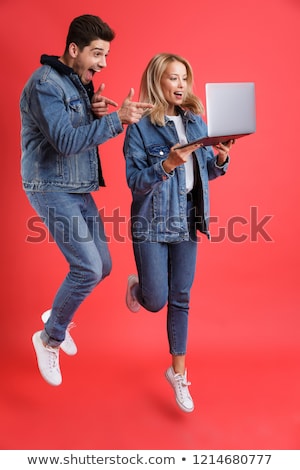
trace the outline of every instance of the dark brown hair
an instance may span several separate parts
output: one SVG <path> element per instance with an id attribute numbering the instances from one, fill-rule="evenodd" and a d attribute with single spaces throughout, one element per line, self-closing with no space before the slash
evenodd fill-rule
<path id="1" fill-rule="evenodd" d="M 115 36 L 115 32 L 111 29 L 109 25 L 103 21 L 100 17 L 86 14 L 87 15 L 82 15 L 73 19 L 70 25 L 66 41 L 66 51 L 70 44 L 74 43 L 78 46 L 80 50 L 87 46 L 93 41 L 97 39 L 101 39 L 105 41 L 111 42 Z"/>

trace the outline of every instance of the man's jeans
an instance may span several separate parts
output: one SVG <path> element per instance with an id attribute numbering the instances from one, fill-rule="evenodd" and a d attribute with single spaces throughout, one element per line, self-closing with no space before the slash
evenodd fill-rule
<path id="1" fill-rule="evenodd" d="M 41 336 L 44 343 L 54 347 L 59 345 L 65 338 L 66 328 L 71 321 L 78 307 L 100 281 L 106 277 L 111 272 L 111 258 L 109 253 L 103 224 L 92 196 L 88 194 L 57 192 L 27 192 L 28 199 L 49 230 L 52 236 L 68 263 L 70 270 L 55 296 L 52 307 L 52 313 Z M 53 265 L 46 268 L 53 270 Z"/>
<path id="2" fill-rule="evenodd" d="M 139 286 L 136 286 L 133 292 L 140 304 L 146 309 L 153 312 L 160 311 L 168 301 L 167 314 L 167 329 L 170 352 L 173 355 L 182 355 L 186 354 L 190 292 L 194 277 L 197 253 L 197 243 L 195 233 L 192 229 L 190 240 L 176 243 L 165 243 L 145 241 L 134 241 L 133 246 L 138 273 L 139 281 Z"/>

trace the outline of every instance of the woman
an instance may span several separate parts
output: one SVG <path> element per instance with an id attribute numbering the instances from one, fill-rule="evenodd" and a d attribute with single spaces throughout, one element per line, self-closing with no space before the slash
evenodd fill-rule
<path id="1" fill-rule="evenodd" d="M 166 377 L 174 390 L 177 404 L 184 412 L 193 412 L 194 404 L 188 388 L 190 384 L 187 379 L 186 362 L 186 353 L 190 291 L 194 278 L 197 250 L 196 230 L 200 230 L 208 236 L 209 202 L 208 181 L 224 174 L 228 165 L 228 153 L 233 142 L 216 145 L 216 154 L 211 147 L 206 148 L 197 143 L 177 150 L 178 143 L 185 144 L 207 134 L 206 125 L 201 116 L 204 111 L 202 103 L 193 92 L 193 71 L 187 60 L 178 55 L 164 53 L 154 56 L 143 73 L 140 89 L 140 99 L 153 105 L 138 123 L 128 126 L 124 146 L 127 182 L 132 193 L 131 220 L 131 227 L 134 253 L 138 275 L 129 275 L 126 296 L 127 307 L 133 312 L 137 312 L 141 306 L 152 312 L 158 312 L 167 302 L 167 331 L 172 364 L 166 371 Z"/>

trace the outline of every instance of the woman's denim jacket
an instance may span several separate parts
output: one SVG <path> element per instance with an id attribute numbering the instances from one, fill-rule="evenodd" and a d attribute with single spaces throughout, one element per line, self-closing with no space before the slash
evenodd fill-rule
<path id="1" fill-rule="evenodd" d="M 133 239 L 143 241 L 173 242 L 189 239 L 187 212 L 187 201 L 184 163 L 169 174 L 164 171 L 162 163 L 167 157 L 171 147 L 179 141 L 174 122 L 166 117 L 164 126 L 153 125 L 147 115 L 137 123 L 128 126 L 124 144 L 124 153 L 126 161 L 126 175 L 128 185 L 132 192 L 131 221 L 131 227 Z M 198 169 L 199 183 L 195 189 L 194 197 L 196 214 L 197 229 L 209 236 L 209 181 L 225 173 L 228 166 L 228 161 L 222 166 L 218 166 L 216 157 L 211 147 L 198 149 L 194 152 Z M 184 112 L 180 110 L 185 127 L 187 140 L 191 141 L 207 134 L 207 126 L 201 117 L 188 111 Z"/>
<path id="2" fill-rule="evenodd" d="M 57 57 L 42 56 L 43 66 L 36 70 L 25 86 L 21 96 L 20 103 L 22 126 L 21 138 L 22 154 L 21 169 L 23 188 L 29 191 L 58 191 L 84 193 L 99 190 L 99 184 L 103 184 L 101 169 L 97 146 L 122 132 L 123 128 L 116 111 L 97 120 L 91 112 L 90 100 L 86 89 L 75 72 L 57 60 Z"/>

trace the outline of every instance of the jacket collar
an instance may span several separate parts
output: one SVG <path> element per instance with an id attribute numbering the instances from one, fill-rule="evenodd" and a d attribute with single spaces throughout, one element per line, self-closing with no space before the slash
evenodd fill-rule
<path id="1" fill-rule="evenodd" d="M 178 111 L 178 113 L 182 118 L 185 121 L 195 121 L 195 119 L 192 112 L 189 110 L 185 110 L 180 107 L 181 106 L 176 106 L 176 111 Z M 165 117 L 165 120 L 166 122 L 170 120 L 169 118 Z"/>
<path id="2" fill-rule="evenodd" d="M 74 74 L 79 78 L 72 68 L 66 65 L 59 60 L 59 56 L 52 56 L 44 54 L 41 57 L 40 61 L 42 65 L 48 65 L 53 68 L 59 73 L 63 75 L 71 76 L 72 74 L 74 77 Z M 83 85 L 81 81 L 80 82 L 81 84 L 85 89 L 90 99 L 91 99 L 94 93 L 94 90 L 93 81 L 86 85 Z"/>
<path id="3" fill-rule="evenodd" d="M 62 74 L 69 75 L 75 72 L 74 71 L 71 67 L 70 67 L 64 64 L 60 61 L 59 60 L 59 56 L 51 56 L 44 54 L 41 57 L 40 61 L 42 65 L 48 65 L 50 66 Z"/>

